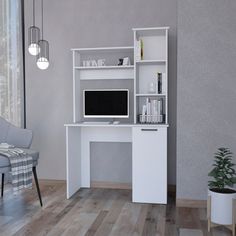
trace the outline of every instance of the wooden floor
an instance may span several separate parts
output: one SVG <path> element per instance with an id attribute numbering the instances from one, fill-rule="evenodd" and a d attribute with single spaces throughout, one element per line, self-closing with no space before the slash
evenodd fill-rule
<path id="1" fill-rule="evenodd" d="M 7 186 L 3 199 L 0 198 L 0 235 L 6 236 L 13 235 L 27 235 L 31 236 L 38 235 L 53 235 L 57 236 L 66 235 L 107 236 L 105 235 L 118 236 L 140 235 L 151 236 L 167 235 L 172 236 L 178 235 L 183 236 L 203 236 L 207 235 L 218 236 L 231 235 L 230 231 L 222 227 L 214 229 L 209 233 L 207 232 L 206 209 L 176 208 L 174 202 L 174 197 L 169 197 L 167 205 L 139 204 L 131 202 L 131 190 L 95 189 L 85 189 L 81 190 L 70 200 L 65 199 L 66 188 L 64 183 L 58 182 L 40 182 L 44 205 L 42 209 L 39 204 L 35 189 L 26 191 L 16 196 L 12 192 L 12 188 Z"/>

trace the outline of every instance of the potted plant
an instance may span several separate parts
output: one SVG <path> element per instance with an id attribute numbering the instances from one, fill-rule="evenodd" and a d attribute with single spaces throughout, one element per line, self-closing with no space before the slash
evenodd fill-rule
<path id="1" fill-rule="evenodd" d="M 210 221 L 216 224 L 227 225 L 234 225 L 233 218 L 233 203 L 236 196 L 236 192 L 233 188 L 236 183 L 236 172 L 234 168 L 235 164 L 232 161 L 232 152 L 228 148 L 219 148 L 215 154 L 214 159 L 213 169 L 209 172 L 208 176 L 213 178 L 208 182 L 209 190 L 209 194 L 211 198 L 211 208 L 210 215 L 211 213 Z"/>

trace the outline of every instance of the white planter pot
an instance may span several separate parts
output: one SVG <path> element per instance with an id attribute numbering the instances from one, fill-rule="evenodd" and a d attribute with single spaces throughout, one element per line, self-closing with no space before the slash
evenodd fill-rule
<path id="1" fill-rule="evenodd" d="M 236 193 L 219 193 L 209 190 L 208 189 L 208 193 L 211 197 L 211 222 L 218 224 L 225 225 L 230 225 L 234 222 L 232 222 L 233 218 L 233 203 L 235 198 L 236 200 Z"/>

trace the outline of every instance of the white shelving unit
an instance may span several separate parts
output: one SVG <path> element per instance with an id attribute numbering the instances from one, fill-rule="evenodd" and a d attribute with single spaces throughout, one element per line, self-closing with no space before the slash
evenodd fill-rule
<path id="1" fill-rule="evenodd" d="M 162 123 L 168 124 L 168 31 L 169 27 L 162 27 L 158 28 L 133 28 L 134 36 L 134 97 L 134 122 L 139 124 L 139 115 L 142 114 L 142 106 L 145 105 L 146 98 L 151 99 L 149 100 L 158 99 L 156 100 L 162 99 L 163 105 L 163 112 L 164 122 Z M 151 83 L 157 85 L 157 73 L 161 73 L 164 75 L 162 83 L 162 89 L 164 90 L 161 94 L 149 92 L 149 87 Z M 144 57 L 140 59 L 140 49 L 138 46 L 138 41 L 141 40 L 143 44 L 142 52 Z"/>

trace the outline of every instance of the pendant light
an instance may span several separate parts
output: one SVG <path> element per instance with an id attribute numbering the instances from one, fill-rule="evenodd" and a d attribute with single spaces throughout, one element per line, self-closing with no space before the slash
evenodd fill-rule
<path id="1" fill-rule="evenodd" d="M 39 52 L 39 47 L 38 43 L 40 35 L 40 30 L 39 28 L 35 26 L 35 0 L 33 0 L 33 26 L 30 27 L 28 31 L 28 50 L 31 55 L 36 56 Z"/>
<path id="2" fill-rule="evenodd" d="M 37 64 L 38 68 L 44 70 L 48 68 L 49 64 L 49 45 L 48 41 L 44 40 L 43 31 L 43 0 L 41 0 L 42 14 L 42 38 L 38 43 L 40 50 L 39 49 L 39 54 L 37 56 Z"/>

